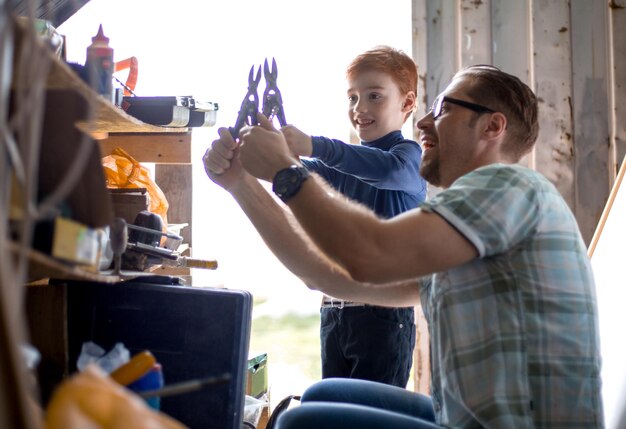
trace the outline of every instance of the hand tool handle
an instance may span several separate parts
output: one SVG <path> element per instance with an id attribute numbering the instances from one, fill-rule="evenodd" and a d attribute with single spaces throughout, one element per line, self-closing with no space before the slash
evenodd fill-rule
<path id="1" fill-rule="evenodd" d="M 111 378 L 120 384 L 126 386 L 137 380 L 146 374 L 153 367 L 156 362 L 155 358 L 150 351 L 143 351 L 133 356 L 128 362 L 117 369 L 110 374 Z"/>
<path id="2" fill-rule="evenodd" d="M 186 257 L 182 257 L 182 266 L 192 268 L 213 269 L 217 269 L 219 263 L 215 260 L 209 260 L 195 259 Z"/>
<path id="3" fill-rule="evenodd" d="M 157 390 L 140 392 L 137 394 L 144 398 L 148 398 L 157 396 L 161 397 L 178 395 L 196 391 L 210 385 L 219 384 L 227 382 L 231 379 L 230 374 L 226 373 L 219 376 L 182 382 L 167 386 Z"/>

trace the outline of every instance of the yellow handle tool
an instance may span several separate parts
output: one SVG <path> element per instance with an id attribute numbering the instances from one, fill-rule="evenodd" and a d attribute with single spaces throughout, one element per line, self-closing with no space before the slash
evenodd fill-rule
<path id="1" fill-rule="evenodd" d="M 185 256 L 181 256 L 174 260 L 167 259 L 163 259 L 162 265 L 170 267 L 181 268 L 185 267 L 192 268 L 210 269 L 214 270 L 218 268 L 218 264 L 217 260 L 210 260 L 196 259 Z"/>
<path id="2" fill-rule="evenodd" d="M 143 376 L 150 371 L 156 362 L 155 358 L 150 351 L 143 351 L 133 356 L 131 360 L 114 371 L 110 374 L 111 378 L 120 384 L 126 386 L 141 378 Z"/>
<path id="3" fill-rule="evenodd" d="M 184 258 L 184 267 L 194 268 L 213 269 L 217 269 L 218 265 L 217 260 L 209 260 L 195 259 L 186 257 L 182 257 Z"/>

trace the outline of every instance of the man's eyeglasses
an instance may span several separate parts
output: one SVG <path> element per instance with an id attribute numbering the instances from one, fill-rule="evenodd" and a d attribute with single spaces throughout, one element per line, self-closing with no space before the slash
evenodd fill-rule
<path id="1" fill-rule="evenodd" d="M 433 119 L 437 119 L 442 114 L 443 108 L 443 103 L 445 102 L 458 105 L 474 111 L 478 113 L 495 113 L 495 111 L 487 107 L 481 105 L 466 101 L 445 96 L 439 96 L 435 101 L 431 110 Z"/>

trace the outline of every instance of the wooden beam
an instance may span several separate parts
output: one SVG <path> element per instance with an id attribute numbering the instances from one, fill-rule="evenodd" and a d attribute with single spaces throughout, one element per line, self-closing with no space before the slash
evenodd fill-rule
<path id="1" fill-rule="evenodd" d="M 569 2 L 560 1 L 538 0 L 533 2 L 532 20 L 535 85 L 534 89 L 539 101 L 539 122 L 541 133 L 538 143 L 534 148 L 535 168 L 549 179 L 556 187 L 570 207 L 575 210 L 575 192 L 574 188 L 575 160 L 572 100 L 572 27 Z"/>
<path id="2" fill-rule="evenodd" d="M 611 87 L 612 94 L 610 110 L 611 126 L 611 146 L 615 148 L 611 163 L 615 165 L 610 177 L 613 181 L 620 167 L 620 162 L 625 159 L 626 155 L 626 58 L 626 15 L 626 0 L 612 0 L 609 2 L 610 42 L 606 45 L 610 48 L 612 66 Z"/>
<path id="3" fill-rule="evenodd" d="M 610 69 L 610 42 L 607 30 L 610 17 L 605 3 L 599 2 L 588 2 L 584 0 L 571 0 L 571 13 L 572 67 L 572 105 L 574 153 L 574 184 L 575 199 L 572 207 L 585 242 L 590 243 L 610 192 L 610 188 L 615 175 L 612 161 L 614 152 L 611 140 L 610 111 L 611 88 Z"/>
<path id="4" fill-rule="evenodd" d="M 192 246 L 192 213 L 193 209 L 192 200 L 192 166 L 159 165 L 155 167 L 155 180 L 165 195 L 169 205 L 167 216 L 168 223 L 187 223 L 190 225 L 181 231 L 183 242 Z"/>
<path id="5" fill-rule="evenodd" d="M 106 156 L 110 154 L 115 147 L 121 147 L 133 157 L 140 162 L 164 163 L 173 164 L 191 164 L 191 132 L 183 133 L 168 133 L 158 134 L 152 133 L 144 134 L 110 133 L 107 138 L 99 141 L 102 156 Z"/>
<path id="6" fill-rule="evenodd" d="M 491 4 L 490 0 L 486 0 L 479 2 L 472 0 L 461 0 L 459 18 L 460 18 L 458 47 L 460 51 L 461 65 L 463 67 L 476 64 L 493 64 L 492 53 L 492 27 Z"/>

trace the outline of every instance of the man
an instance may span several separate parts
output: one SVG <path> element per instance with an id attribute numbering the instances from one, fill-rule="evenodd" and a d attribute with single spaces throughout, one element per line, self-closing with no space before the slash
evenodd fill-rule
<path id="1" fill-rule="evenodd" d="M 536 96 L 518 79 L 491 66 L 475 66 L 459 71 L 418 126 L 424 150 L 421 171 L 428 182 L 446 189 L 419 208 L 388 220 L 381 220 L 362 207 L 345 201 L 315 177 L 299 177 L 300 170 L 279 133 L 271 130 L 268 123 L 243 131 L 241 148 L 231 140 L 215 141 L 204 162 L 210 177 L 232 192 L 277 256 L 308 284 L 337 297 L 387 305 L 414 302 L 419 294 L 430 328 L 432 380 L 431 398 L 388 386 L 357 380 L 324 380 L 305 392 L 302 406 L 286 413 L 279 421 L 280 428 L 374 428 L 486 427 L 505 428 L 603 427 L 597 311 L 594 282 L 589 260 L 574 217 L 557 190 L 541 174 L 514 164 L 532 149 L 538 133 Z M 274 189 L 284 199 L 307 235 L 291 224 L 266 217 L 279 211 L 241 169 L 241 163 L 253 176 L 273 181 Z M 310 254 L 316 254 L 316 267 L 307 267 L 303 259 Z"/>

